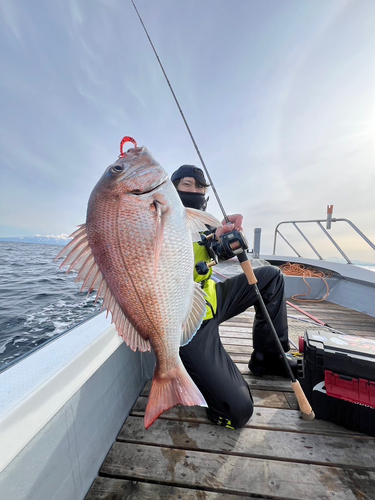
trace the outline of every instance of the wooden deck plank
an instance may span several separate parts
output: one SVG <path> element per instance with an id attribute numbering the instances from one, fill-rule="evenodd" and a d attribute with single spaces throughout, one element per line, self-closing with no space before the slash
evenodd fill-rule
<path id="1" fill-rule="evenodd" d="M 284 432 L 250 428 L 234 430 L 208 424 L 168 420 L 156 420 L 150 429 L 145 430 L 143 418 L 131 416 L 127 419 L 116 440 L 121 441 L 200 451 L 241 455 L 256 458 L 283 460 L 298 462 L 313 463 L 319 465 L 334 464 L 341 467 L 348 467 L 363 468 L 375 471 L 375 439 L 355 436 L 347 437 L 344 444 L 341 436 L 323 436 L 311 434 Z"/>
<path id="2" fill-rule="evenodd" d="M 364 336 L 375 335 L 375 318 L 369 316 L 355 311 L 351 311 L 345 308 L 327 302 L 321 303 L 310 303 L 300 304 L 294 301 L 297 306 L 302 308 L 306 311 L 340 331 L 344 333 Z M 237 317 L 228 321 L 223 323 L 220 327 L 220 333 L 221 337 L 244 338 L 251 337 L 252 325 L 254 315 L 252 312 L 251 315 L 246 317 Z M 288 306 L 288 314 L 297 319 L 307 319 L 305 315 Z M 307 328 L 309 324 L 304 325 L 301 321 L 301 329 Z"/>
<path id="3" fill-rule="evenodd" d="M 336 321 L 333 326 L 329 321 L 328 324 L 343 333 L 349 335 L 353 334 L 361 337 L 366 335 L 373 336 L 375 335 L 375 325 L 373 326 L 359 325 L 355 323 L 351 324 L 345 321 Z M 223 343 L 234 343 L 234 340 L 246 340 L 249 342 L 239 342 L 238 345 L 248 345 L 252 346 L 252 332 L 251 328 L 246 331 L 237 332 L 236 329 L 224 329 L 220 328 L 219 330 L 220 338 Z M 306 323 L 300 323 L 301 331 L 300 335 L 303 336 L 305 330 L 313 328 L 319 328 L 319 325 L 314 325 Z M 320 328 L 323 330 L 326 328 L 322 327 Z"/>
<path id="4" fill-rule="evenodd" d="M 255 406 L 253 415 L 244 427 L 249 428 L 255 428 L 275 430 L 284 430 L 290 432 L 294 432 L 315 433 L 325 435 L 339 434 L 342 435 L 359 435 L 368 437 L 370 439 L 375 439 L 354 431 L 351 431 L 331 422 L 315 419 L 311 421 L 302 420 L 300 411 L 295 411 L 288 409 L 279 409 L 259 406 Z M 177 406 L 168 410 L 161 415 L 159 419 L 189 421 L 199 423 L 209 423 L 204 407 L 187 407 Z M 144 416 L 146 406 L 148 399 L 144 397 L 140 396 L 134 405 L 130 413 L 131 416 Z"/>
<path id="5" fill-rule="evenodd" d="M 291 382 L 288 379 L 275 376 L 269 376 L 257 377 L 251 374 L 247 364 L 237 364 L 238 367 L 244 378 L 248 384 L 252 392 L 255 390 L 269 391 L 278 392 L 292 392 Z"/>
<path id="6" fill-rule="evenodd" d="M 258 401 L 262 400 L 264 395 L 264 391 L 271 391 L 276 394 L 284 392 L 288 392 L 292 391 L 289 379 L 286 379 L 270 375 L 266 375 L 263 377 L 257 377 L 251 374 L 246 364 L 247 373 L 243 373 L 244 378 L 250 387 L 253 394 Z M 145 385 L 141 393 L 141 396 L 148 397 L 150 393 L 151 385 L 151 379 Z"/>
<path id="7" fill-rule="evenodd" d="M 358 336 L 368 338 L 375 337 L 375 318 L 359 312 L 348 309 L 344 307 L 333 304 L 326 301 L 319 303 L 303 303 L 292 300 L 289 301 L 315 317 L 328 324 L 332 327 L 345 334 Z M 288 314 L 294 318 L 307 319 L 303 314 L 288 306 L 287 308 Z M 308 327 L 308 323 L 306 323 L 306 328 Z"/>
<path id="8" fill-rule="evenodd" d="M 375 321 L 374 323 L 360 319 L 350 318 L 334 318 L 330 317 L 328 318 L 324 318 L 324 321 L 331 326 L 333 322 L 335 325 L 340 324 L 344 324 L 351 327 L 360 328 L 366 328 L 374 332 L 375 330 L 373 330 L 375 325 Z M 301 317 L 293 315 L 293 318 L 303 319 L 305 318 Z M 315 326 L 319 326 L 317 322 Z"/>
<path id="9" fill-rule="evenodd" d="M 211 492 L 188 488 L 182 488 L 171 486 L 130 480 L 126 480 L 99 476 L 95 480 L 85 500 L 134 500 L 138 499 L 145 500 L 157 500 L 161 499 L 166 500 L 243 500 L 244 496 Z M 256 496 L 257 500 L 267 500 L 262 497 Z M 247 497 L 251 499 L 256 497 Z"/>
<path id="10" fill-rule="evenodd" d="M 365 314 L 357 311 L 352 311 L 348 309 L 343 308 L 337 309 L 328 309 L 325 305 L 321 306 L 307 306 L 303 304 L 302 305 L 295 303 L 293 304 L 301 310 L 299 311 L 293 307 L 288 305 L 287 308 L 287 312 L 292 314 L 294 316 L 301 315 L 302 317 L 306 315 L 304 315 L 301 311 L 304 311 L 314 316 L 321 315 L 328 316 L 334 318 L 338 318 L 350 316 L 353 318 L 362 320 L 370 322 L 370 323 L 374 321 L 374 317 Z M 244 318 L 240 321 L 245 321 L 246 319 Z"/>
<path id="11" fill-rule="evenodd" d="M 329 300 L 316 302 L 310 301 L 298 301 L 294 299 L 287 299 L 287 301 L 300 308 L 307 311 L 311 310 L 320 311 L 327 314 L 332 313 L 341 313 L 345 314 L 349 311 L 358 316 L 364 315 L 368 317 L 372 317 L 357 311 L 355 311 L 345 307 L 328 301 Z M 292 306 L 287 305 L 292 309 Z"/>
<path id="12" fill-rule="evenodd" d="M 330 316 L 333 320 L 340 321 L 347 323 L 350 325 L 355 325 L 359 326 L 361 325 L 374 326 L 375 322 L 374 318 L 370 318 L 365 316 L 366 315 L 361 315 L 356 317 L 355 315 L 341 315 L 343 314 L 335 316 L 330 315 Z"/>
<path id="13" fill-rule="evenodd" d="M 290 392 L 284 392 L 284 395 L 288 403 L 290 408 L 293 410 L 298 410 L 299 408 L 298 402 L 296 397 L 293 391 L 288 391 Z"/>
<path id="14" fill-rule="evenodd" d="M 101 473 L 127 479 L 149 481 L 181 487 L 192 485 L 196 488 L 200 488 L 223 493 L 247 494 L 269 496 L 275 499 L 306 500 L 339 500 L 355 500 L 359 498 L 373 498 L 375 474 L 372 470 L 331 467 L 309 464 L 293 463 L 291 475 L 291 463 L 287 462 L 204 452 L 138 444 L 115 442 L 101 468 Z"/>
<path id="15" fill-rule="evenodd" d="M 247 367 L 249 360 L 249 356 L 241 354 L 231 354 L 230 356 L 234 363 L 245 364 Z"/>
<path id="16" fill-rule="evenodd" d="M 340 320 L 357 321 L 361 323 L 366 323 L 371 325 L 375 325 L 375 318 L 371 316 L 339 306 L 334 307 L 330 307 L 328 302 L 317 304 L 303 304 L 291 301 L 289 301 L 298 307 L 321 320 L 323 320 L 329 323 L 329 320 Z M 290 312 L 294 316 L 301 315 L 302 318 L 304 315 L 288 305 L 287 310 L 289 315 Z"/>
<path id="17" fill-rule="evenodd" d="M 288 402 L 283 392 L 279 391 L 258 389 L 251 390 L 254 401 L 254 404 L 258 406 L 263 406 L 279 408 L 289 408 Z M 148 384 L 143 390 L 141 394 L 142 396 L 147 397 L 149 396 L 150 388 Z"/>

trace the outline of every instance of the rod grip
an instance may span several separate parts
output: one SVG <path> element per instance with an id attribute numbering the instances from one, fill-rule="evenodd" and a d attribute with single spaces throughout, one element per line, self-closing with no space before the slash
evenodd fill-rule
<path id="1" fill-rule="evenodd" d="M 257 283 L 257 280 L 253 271 L 253 269 L 251 263 L 248 259 L 245 251 L 242 252 L 242 253 L 237 256 L 243 271 L 247 278 L 249 285 L 253 285 Z"/>
<path id="2" fill-rule="evenodd" d="M 315 415 L 310 404 L 309 403 L 300 385 L 299 381 L 294 381 L 296 382 L 291 382 L 291 386 L 295 394 L 300 410 L 302 414 L 302 418 L 305 420 L 313 420 L 315 417 Z"/>

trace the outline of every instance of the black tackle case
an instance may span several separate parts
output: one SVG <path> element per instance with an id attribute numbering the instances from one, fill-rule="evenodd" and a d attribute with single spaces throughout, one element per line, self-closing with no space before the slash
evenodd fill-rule
<path id="1" fill-rule="evenodd" d="M 333 333 L 321 330 L 306 330 L 304 340 L 304 358 L 299 367 L 299 381 L 314 411 L 316 418 L 331 421 L 349 429 L 375 436 L 375 341 L 364 338 Z"/>

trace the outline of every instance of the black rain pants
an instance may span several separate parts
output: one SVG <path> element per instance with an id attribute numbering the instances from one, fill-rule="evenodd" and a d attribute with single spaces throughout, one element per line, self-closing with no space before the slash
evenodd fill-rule
<path id="1" fill-rule="evenodd" d="M 191 341 L 186 345 L 180 348 L 180 356 L 185 367 L 205 398 L 209 408 L 216 414 L 231 421 L 231 425 L 236 428 L 243 427 L 252 415 L 253 411 L 253 401 L 249 387 L 238 369 L 222 345 L 219 334 L 219 324 L 245 311 L 249 306 L 254 306 L 255 312 L 253 327 L 253 348 L 261 352 L 277 353 L 278 349 L 266 322 L 258 305 L 254 287 L 249 285 L 245 274 L 240 274 L 221 283 L 217 283 L 217 311 L 214 318 L 203 322 L 201 327 Z M 285 352 L 289 350 L 287 318 L 283 275 L 277 267 L 271 266 L 266 266 L 254 269 L 259 290 Z"/>

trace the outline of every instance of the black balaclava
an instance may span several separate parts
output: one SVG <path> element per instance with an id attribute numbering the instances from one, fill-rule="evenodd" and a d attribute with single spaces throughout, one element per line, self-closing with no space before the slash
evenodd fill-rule
<path id="1" fill-rule="evenodd" d="M 177 189 L 177 191 L 184 206 L 190 208 L 205 211 L 206 209 L 209 198 L 206 199 L 204 193 L 197 193 L 187 192 L 181 191 Z"/>
<path id="2" fill-rule="evenodd" d="M 206 209 L 209 198 L 206 199 L 204 193 L 196 193 L 181 191 L 177 189 L 177 191 L 184 206 L 190 208 L 205 211 Z M 202 170 L 198 168 L 193 165 L 182 165 L 178 170 L 173 173 L 171 177 L 171 181 L 174 182 L 179 180 L 185 177 L 192 177 L 196 179 L 202 186 L 206 187 L 210 186 L 207 183 Z"/>

